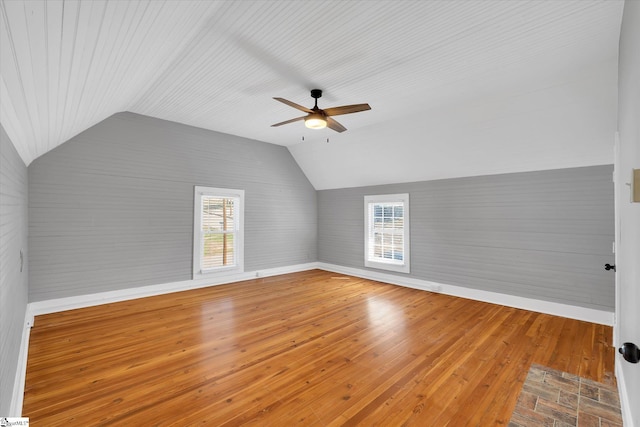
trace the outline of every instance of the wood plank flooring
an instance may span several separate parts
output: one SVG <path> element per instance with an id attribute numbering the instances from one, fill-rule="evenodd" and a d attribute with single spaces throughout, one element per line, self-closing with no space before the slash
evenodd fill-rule
<path id="1" fill-rule="evenodd" d="M 37 317 L 30 338 L 23 416 L 30 417 L 31 426 L 141 426 L 240 425 L 279 426 L 297 424 L 308 426 L 361 425 L 408 426 L 491 426 L 507 424 L 530 365 L 536 363 L 600 382 L 613 383 L 614 350 L 609 327 L 381 283 L 317 270 L 309 271 L 45 315 Z"/>

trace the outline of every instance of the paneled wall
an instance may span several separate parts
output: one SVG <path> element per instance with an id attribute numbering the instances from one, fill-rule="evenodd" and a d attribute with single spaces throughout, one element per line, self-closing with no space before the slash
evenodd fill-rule
<path id="1" fill-rule="evenodd" d="M 318 191 L 318 261 L 344 266 L 364 269 L 364 196 L 374 194 L 409 193 L 411 221 L 411 272 L 408 276 L 440 283 L 610 311 L 614 309 L 614 275 L 602 269 L 605 263 L 613 263 L 612 244 L 614 236 L 612 165 L 429 181 L 412 183 Z"/>
<path id="2" fill-rule="evenodd" d="M 91 128 L 34 161 L 29 167 L 29 187 L 30 301 L 35 301 L 187 280 L 192 277 L 192 236 L 194 185 L 245 190 L 245 270 L 250 271 L 317 261 L 317 216 L 316 193 L 286 148 L 131 113 L 119 113 Z"/>
<path id="3" fill-rule="evenodd" d="M 27 226 L 28 222 L 27 203 L 28 196 L 27 168 L 19 156 L 3 127 L 0 125 L 0 416 L 17 415 L 9 413 L 22 336 L 25 326 L 25 313 L 27 305 L 28 285 L 27 262 Z M 21 249 L 24 256 L 23 266 L 20 255 Z"/>

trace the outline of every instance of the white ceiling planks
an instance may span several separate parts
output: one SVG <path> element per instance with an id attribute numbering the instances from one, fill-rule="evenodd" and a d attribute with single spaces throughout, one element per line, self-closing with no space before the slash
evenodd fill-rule
<path id="1" fill-rule="evenodd" d="M 2 15 L 0 72 L 4 81 L 0 114 L 0 120 L 26 163 L 113 114 L 127 109 L 140 95 L 175 54 L 181 50 L 212 7 L 208 2 L 114 1 L 9 1 L 0 2 Z"/>
<path id="2" fill-rule="evenodd" d="M 623 4 L 621 0 L 337 1 L 250 1 L 160 0 L 120 1 L 0 0 L 0 121 L 27 164 L 82 131 L 119 111 L 128 111 L 286 146 L 317 189 L 607 163 L 611 162 L 610 140 L 615 128 L 617 48 Z M 310 88 L 324 89 L 320 107 L 368 102 L 373 110 L 338 118 L 349 130 L 339 135 L 329 130 L 309 131 L 299 122 L 272 129 L 271 124 L 299 116 L 299 112 L 272 99 L 275 95 L 311 107 Z M 388 158 L 403 167 L 389 168 Z"/>

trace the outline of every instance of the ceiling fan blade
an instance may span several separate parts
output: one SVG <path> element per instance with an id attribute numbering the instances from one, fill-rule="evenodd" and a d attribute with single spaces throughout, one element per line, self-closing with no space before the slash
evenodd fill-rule
<path id="1" fill-rule="evenodd" d="M 367 104 L 353 104 L 355 105 L 350 105 L 328 108 L 323 110 L 327 116 L 333 116 L 353 113 L 370 110 L 372 108 Z"/>
<path id="2" fill-rule="evenodd" d="M 343 132 L 347 130 L 344 126 L 335 120 L 330 117 L 326 116 L 327 123 L 327 127 L 337 132 Z"/>
<path id="3" fill-rule="evenodd" d="M 314 112 L 310 109 L 305 107 L 288 100 L 287 100 L 283 98 L 275 97 L 272 99 L 274 99 L 290 106 L 304 112 L 310 113 Z"/>
<path id="4" fill-rule="evenodd" d="M 281 122 L 271 125 L 271 127 L 275 127 L 291 123 L 302 120 L 303 120 L 308 116 L 304 116 L 296 118 Z"/>

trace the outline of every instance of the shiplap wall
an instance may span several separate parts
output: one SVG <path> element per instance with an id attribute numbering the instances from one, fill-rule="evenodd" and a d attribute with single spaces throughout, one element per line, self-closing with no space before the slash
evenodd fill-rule
<path id="1" fill-rule="evenodd" d="M 27 168 L 0 124 L 0 416 L 16 415 L 10 413 L 10 408 L 22 337 L 25 326 L 25 313 L 27 305 L 28 285 L 27 262 L 27 225 L 28 221 L 27 202 L 28 185 L 27 180 Z M 20 250 L 24 252 L 24 264 L 21 272 Z"/>
<path id="2" fill-rule="evenodd" d="M 614 236 L 612 165 L 418 182 L 414 183 L 318 191 L 318 253 L 319 261 L 344 266 L 364 269 L 364 196 L 374 194 L 409 193 L 411 221 L 411 272 L 408 276 L 435 282 L 610 311 L 614 309 L 614 274 L 603 269 L 604 263 L 613 263 L 612 244 Z"/>
<path id="3" fill-rule="evenodd" d="M 192 278 L 192 236 L 194 185 L 245 190 L 245 272 L 317 261 L 317 216 L 316 193 L 286 148 L 131 113 L 119 113 L 98 124 L 34 161 L 29 167 L 29 188 L 30 302 L 186 280 Z"/>

